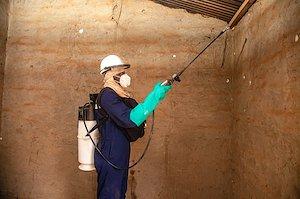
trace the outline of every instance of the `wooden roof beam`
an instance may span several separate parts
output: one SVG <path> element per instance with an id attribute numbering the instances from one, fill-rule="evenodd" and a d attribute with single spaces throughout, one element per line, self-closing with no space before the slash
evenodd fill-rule
<path id="1" fill-rule="evenodd" d="M 238 10 L 232 18 L 229 23 L 229 27 L 232 28 L 239 22 L 248 10 L 255 2 L 257 0 L 245 0 L 242 4 Z"/>

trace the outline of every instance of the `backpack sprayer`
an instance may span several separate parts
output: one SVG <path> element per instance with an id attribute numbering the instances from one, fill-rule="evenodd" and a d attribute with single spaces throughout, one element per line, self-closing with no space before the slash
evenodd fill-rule
<path id="1" fill-rule="evenodd" d="M 114 168 L 120 170 L 127 170 L 133 167 L 139 163 L 143 159 L 150 144 L 154 130 L 154 111 L 152 114 L 152 122 L 150 130 L 150 134 L 147 143 L 143 152 L 137 161 L 128 167 L 120 167 L 115 164 L 105 156 L 102 152 L 97 146 L 100 136 L 99 130 L 104 123 L 109 117 L 105 110 L 100 107 L 97 101 L 97 98 L 101 98 L 102 91 L 98 94 L 90 94 L 90 101 L 83 106 L 78 108 L 78 160 L 80 164 L 78 169 L 85 171 L 90 171 L 95 170 L 94 161 L 94 153 L 95 149 L 108 164 Z M 134 141 L 139 138 L 137 137 L 130 141 Z"/>
<path id="2" fill-rule="evenodd" d="M 95 149 L 107 163 L 116 169 L 122 170 L 126 170 L 133 167 L 139 163 L 145 155 L 151 141 L 154 129 L 154 112 L 152 115 L 152 123 L 149 136 L 148 141 L 144 150 L 142 154 L 138 160 L 134 163 L 128 167 L 124 168 L 119 167 L 110 161 L 102 152 L 97 146 L 100 138 L 99 128 L 101 127 L 107 118 L 101 116 L 99 120 L 96 120 L 95 114 L 101 115 L 101 110 L 103 111 L 99 104 L 96 103 L 97 99 L 97 94 L 90 94 L 90 101 L 83 106 L 79 107 L 78 112 L 78 160 L 80 164 L 78 169 L 85 171 L 90 171 L 95 170 L 94 161 L 94 153 Z M 229 30 L 230 26 L 228 26 L 218 34 L 202 51 L 198 53 L 196 57 L 187 64 L 182 70 L 175 74 L 169 79 L 165 80 L 161 85 L 172 85 L 175 81 L 179 82 L 181 81 L 180 77 L 191 65 L 204 51 L 208 48 L 222 35 L 228 30 Z"/>

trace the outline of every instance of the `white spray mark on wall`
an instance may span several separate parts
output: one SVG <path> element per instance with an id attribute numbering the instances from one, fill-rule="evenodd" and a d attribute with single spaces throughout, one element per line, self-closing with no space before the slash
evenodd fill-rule
<path id="1" fill-rule="evenodd" d="M 295 42 L 298 42 L 299 38 L 299 35 L 297 33 L 295 36 Z"/>

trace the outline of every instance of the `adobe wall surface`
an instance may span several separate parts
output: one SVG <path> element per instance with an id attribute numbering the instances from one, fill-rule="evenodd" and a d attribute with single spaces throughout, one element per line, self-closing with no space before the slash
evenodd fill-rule
<path id="1" fill-rule="evenodd" d="M 132 90 L 135 98 L 141 101 L 157 81 L 165 79 L 178 70 L 197 54 L 199 50 L 225 27 L 225 22 L 188 13 L 182 10 L 170 9 L 150 1 L 122 1 L 83 1 L 79 0 L 59 1 L 26 0 L 12 2 L 7 48 L 7 60 L 5 70 L 2 128 L 3 139 L 0 143 L 0 154 L 1 159 L 0 170 L 1 191 L 4 196 L 24 198 L 95 198 L 96 190 L 96 176 L 94 172 L 84 173 L 78 169 L 77 154 L 77 108 L 88 100 L 88 93 L 100 91 L 103 79 L 99 74 L 97 60 L 113 53 L 120 55 L 131 64 L 130 74 L 133 78 Z M 156 113 L 155 134 L 149 150 L 141 164 L 130 171 L 127 198 L 229 198 L 230 177 L 229 164 L 229 133 L 232 119 L 230 110 L 229 85 L 225 81 L 230 74 L 228 69 L 221 69 L 224 37 L 211 47 L 184 75 L 180 84 L 176 85 L 164 102 L 160 105 Z M 144 139 L 132 145 L 132 160 L 136 160 L 146 144 L 147 134 Z"/>
<path id="2" fill-rule="evenodd" d="M 257 1 L 235 29 L 228 34 L 228 47 L 225 66 L 232 66 L 232 107 L 233 113 L 232 150 L 232 158 L 231 167 L 233 171 L 233 198 L 300 198 L 300 115 L 299 111 L 300 93 L 300 61 L 299 57 L 300 43 L 298 39 L 300 32 L 300 8 L 299 1 L 293 0 L 270 0 L 268 1 Z"/>

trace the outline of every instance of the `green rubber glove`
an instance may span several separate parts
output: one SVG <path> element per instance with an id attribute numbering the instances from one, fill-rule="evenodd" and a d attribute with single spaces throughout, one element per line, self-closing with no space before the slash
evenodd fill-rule
<path id="1" fill-rule="evenodd" d="M 147 96 L 143 102 L 138 104 L 135 108 L 131 110 L 130 115 L 130 120 L 134 122 L 137 126 L 140 126 L 147 118 L 156 108 L 159 103 L 164 99 L 167 93 L 172 87 L 173 86 L 165 86 L 161 85 L 161 82 L 160 82 L 156 84 L 154 88 Z"/>

